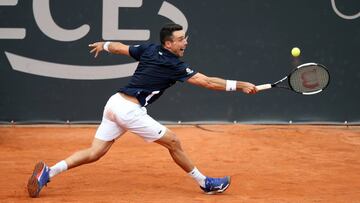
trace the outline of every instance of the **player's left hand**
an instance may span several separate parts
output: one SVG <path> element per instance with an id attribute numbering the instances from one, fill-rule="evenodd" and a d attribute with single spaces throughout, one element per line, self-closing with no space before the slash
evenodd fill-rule
<path id="1" fill-rule="evenodd" d="M 104 50 L 103 48 L 104 42 L 97 42 L 87 45 L 91 48 L 93 49 L 89 52 L 91 53 L 95 52 L 95 56 L 94 57 L 96 58 L 100 52 Z"/>

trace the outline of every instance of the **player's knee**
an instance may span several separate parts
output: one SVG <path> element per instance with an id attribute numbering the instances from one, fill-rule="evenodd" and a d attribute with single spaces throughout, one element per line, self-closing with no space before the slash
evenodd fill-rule
<path id="1" fill-rule="evenodd" d="M 182 150 L 181 146 L 181 142 L 180 141 L 175 134 L 171 137 L 169 150 L 172 151 Z"/>
<path id="2" fill-rule="evenodd" d="M 172 130 L 167 129 L 166 134 L 165 133 L 164 137 L 157 141 L 156 142 L 162 145 L 167 148 L 170 152 L 179 150 L 183 150 L 181 148 L 181 144 L 179 139 L 177 138 L 176 134 L 171 131 Z"/>

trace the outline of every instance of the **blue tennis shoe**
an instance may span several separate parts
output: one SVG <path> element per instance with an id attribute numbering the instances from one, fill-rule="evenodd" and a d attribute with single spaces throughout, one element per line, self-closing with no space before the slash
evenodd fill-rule
<path id="1" fill-rule="evenodd" d="M 229 187 L 230 183 L 230 176 L 226 176 L 222 178 L 216 178 L 206 177 L 205 182 L 205 187 L 199 187 L 207 194 L 212 194 L 221 193 L 223 192 Z"/>
<path id="2" fill-rule="evenodd" d="M 36 164 L 32 175 L 28 181 L 27 189 L 28 189 L 29 196 L 33 198 L 36 197 L 38 197 L 41 190 L 49 181 L 49 173 L 50 169 L 45 163 L 41 161 Z"/>

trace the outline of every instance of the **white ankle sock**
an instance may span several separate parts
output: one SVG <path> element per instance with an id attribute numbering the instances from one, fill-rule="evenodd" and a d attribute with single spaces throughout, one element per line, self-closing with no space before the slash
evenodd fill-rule
<path id="1" fill-rule="evenodd" d="M 58 163 L 51 167 L 50 166 L 50 171 L 49 173 L 50 179 L 56 175 L 62 172 L 67 170 L 68 168 L 67 163 L 63 160 L 59 162 Z"/>
<path id="2" fill-rule="evenodd" d="M 190 172 L 188 173 L 192 178 L 198 182 L 201 187 L 205 187 L 205 182 L 206 176 L 204 176 L 195 166 L 194 169 Z"/>

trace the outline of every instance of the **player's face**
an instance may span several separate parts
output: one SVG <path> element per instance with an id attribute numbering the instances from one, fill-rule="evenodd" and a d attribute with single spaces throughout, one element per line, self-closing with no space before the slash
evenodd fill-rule
<path id="1" fill-rule="evenodd" d="M 170 45 L 169 49 L 172 50 L 170 51 L 179 57 L 182 57 L 184 54 L 184 52 L 188 43 L 187 41 L 188 37 L 186 36 L 184 31 L 180 30 L 181 31 L 175 31 L 173 32 L 172 41 L 170 41 Z"/>

